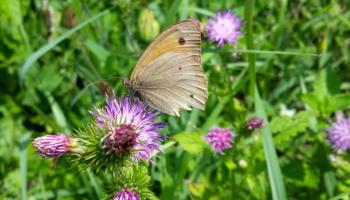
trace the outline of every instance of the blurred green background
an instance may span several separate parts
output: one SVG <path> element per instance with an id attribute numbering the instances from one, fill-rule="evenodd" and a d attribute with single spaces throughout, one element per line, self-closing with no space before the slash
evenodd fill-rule
<path id="1" fill-rule="evenodd" d="M 349 155 L 335 152 L 327 141 L 325 131 L 329 126 L 328 121 L 337 110 L 346 110 L 350 104 L 350 66 L 349 62 L 350 32 L 350 2 L 346 0 L 340 1 L 313 0 L 287 1 L 257 1 L 254 7 L 242 1 L 200 1 L 180 0 L 168 1 L 152 0 L 79 1 L 67 0 L 57 1 L 1 0 L 0 7 L 0 190 L 0 199 L 97 199 L 103 197 L 105 188 L 112 181 L 108 174 L 95 174 L 88 170 L 81 172 L 71 169 L 58 159 L 57 163 L 43 158 L 32 150 L 31 143 L 32 138 L 51 133 L 72 133 L 75 129 L 92 120 L 89 110 L 104 105 L 104 94 L 114 89 L 118 95 L 127 92 L 120 79 L 130 74 L 139 56 L 156 35 L 170 25 L 186 18 L 198 18 L 203 24 L 218 11 L 229 9 L 247 23 L 243 15 L 248 8 L 253 12 L 253 36 L 255 49 L 270 51 L 256 53 L 256 75 L 263 106 L 268 116 L 281 169 L 288 199 L 348 199 L 350 194 L 350 170 Z M 196 110 L 181 112 L 181 118 L 162 116 L 169 126 L 161 132 L 165 135 L 167 148 L 150 168 L 153 183 L 152 190 L 162 199 L 271 199 L 271 190 L 260 131 L 251 132 L 245 129 L 245 123 L 248 117 L 254 115 L 254 100 L 248 87 L 249 80 L 246 70 L 248 66 L 246 47 L 246 29 L 242 29 L 243 34 L 236 45 L 217 49 L 214 43 L 203 40 L 202 64 L 209 80 L 209 98 L 205 112 Z M 214 126 L 229 127 L 236 133 L 233 148 L 222 155 L 214 155 L 210 148 L 199 138 Z M 42 50 L 43 56 L 36 61 L 34 51 L 47 44 L 54 44 L 52 49 Z M 86 20 L 91 21 L 80 29 L 67 34 Z M 99 17 L 92 18 L 107 9 L 111 9 Z M 35 61 L 32 65 L 23 65 L 27 61 Z M 51 42 L 61 38 L 62 42 L 56 44 Z M 320 54 L 315 56 L 306 53 Z"/>

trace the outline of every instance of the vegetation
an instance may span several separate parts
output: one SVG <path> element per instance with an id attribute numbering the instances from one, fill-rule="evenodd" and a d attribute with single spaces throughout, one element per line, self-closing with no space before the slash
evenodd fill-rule
<path id="1" fill-rule="evenodd" d="M 156 0 L 77 1 L 68 0 L 58 1 L 3 0 L 0 6 L 0 134 L 0 199 L 100 199 L 110 194 L 106 185 L 111 185 L 111 177 L 104 173 L 97 173 L 89 169 L 79 171 L 66 164 L 63 159 L 51 160 L 43 158 L 32 149 L 32 138 L 52 133 L 65 133 L 71 135 L 94 117 L 88 112 L 105 104 L 104 94 L 115 90 L 117 96 L 128 93 L 121 80 L 129 76 L 142 52 L 159 32 L 174 23 L 187 18 L 198 18 L 204 26 L 216 12 L 230 9 L 244 22 L 242 34 L 236 45 L 225 45 L 220 48 L 203 36 L 202 49 L 202 65 L 209 81 L 209 96 L 205 110 L 181 111 L 181 117 L 161 116 L 169 125 L 161 131 L 165 138 L 164 150 L 149 168 L 151 190 L 161 199 L 346 199 L 350 194 L 350 183 L 348 179 L 350 171 L 349 154 L 333 150 L 327 138 L 326 131 L 335 119 L 335 112 L 342 110 L 349 115 L 350 101 L 350 37 L 350 6 L 348 1 L 303 0 L 299 1 L 225 1 L 191 1 L 185 0 L 163 1 Z M 235 133 L 232 148 L 219 155 L 202 139 L 213 126 L 229 128 Z M 246 128 L 247 120 L 254 116 L 264 117 L 264 128 L 251 130 Z"/>

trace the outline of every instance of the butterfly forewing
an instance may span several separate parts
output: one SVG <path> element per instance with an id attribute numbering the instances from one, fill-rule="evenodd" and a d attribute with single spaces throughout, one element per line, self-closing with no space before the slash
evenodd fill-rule
<path id="1" fill-rule="evenodd" d="M 159 36 L 155 40 L 146 50 L 139 60 L 131 76 L 130 80 L 132 88 L 136 88 L 140 91 L 141 99 L 151 106 L 162 112 L 173 115 L 179 115 L 179 110 L 184 109 L 188 110 L 194 108 L 204 109 L 207 98 L 207 80 L 201 68 L 200 53 L 200 35 L 199 24 L 193 20 L 186 20 L 167 29 Z"/>

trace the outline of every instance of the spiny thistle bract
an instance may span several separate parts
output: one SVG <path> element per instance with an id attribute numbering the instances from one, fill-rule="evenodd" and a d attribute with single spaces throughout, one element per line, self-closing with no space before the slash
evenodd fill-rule
<path id="1" fill-rule="evenodd" d="M 121 168 L 117 169 L 113 177 L 113 186 L 106 188 L 109 195 L 105 196 L 104 200 L 105 199 L 121 200 L 121 197 L 128 197 L 127 200 L 137 200 L 137 197 L 142 200 L 157 200 L 158 198 L 154 195 L 152 191 L 149 190 L 150 184 L 151 179 L 147 172 L 147 166 L 141 166 L 134 163 L 134 164 Z"/>

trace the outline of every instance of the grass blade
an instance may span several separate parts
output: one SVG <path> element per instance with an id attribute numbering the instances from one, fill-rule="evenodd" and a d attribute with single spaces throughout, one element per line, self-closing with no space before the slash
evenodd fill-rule
<path id="1" fill-rule="evenodd" d="M 63 111 L 60 106 L 51 94 L 47 92 L 44 93 L 49 103 L 56 122 L 63 131 L 65 133 L 69 133 L 70 131 L 66 118 Z"/>
<path id="2" fill-rule="evenodd" d="M 91 170 L 92 169 L 88 169 L 87 172 L 88 175 L 91 182 L 92 187 L 94 188 L 95 192 L 99 199 L 101 198 L 101 192 L 98 184 L 96 180 L 96 177 Z"/>
<path id="3" fill-rule="evenodd" d="M 288 198 L 287 197 L 283 180 L 282 175 L 273 141 L 271 130 L 270 130 L 268 121 L 260 95 L 258 90 L 256 86 L 255 89 L 255 107 L 257 115 L 263 118 L 265 123 L 265 125 L 262 130 L 263 136 L 263 140 L 264 152 L 267 164 L 268 171 L 268 175 L 273 198 L 275 200 L 285 200 Z"/>
<path id="4" fill-rule="evenodd" d="M 245 20 L 246 24 L 245 26 L 247 34 L 246 35 L 247 40 L 246 41 L 247 49 L 254 49 L 253 32 L 253 20 L 252 22 L 255 0 L 246 0 L 245 7 Z M 252 53 L 247 55 L 248 59 L 249 67 L 248 69 L 250 82 L 249 88 L 250 96 L 254 96 L 254 89 L 256 80 L 255 69 L 255 62 L 256 58 L 254 53 Z"/>
<path id="5" fill-rule="evenodd" d="M 170 26 L 175 20 L 175 16 L 181 4 L 182 0 L 175 0 L 172 5 L 169 12 L 168 13 L 164 24 L 166 28 L 167 27 Z"/>
<path id="6" fill-rule="evenodd" d="M 195 7 L 189 7 L 188 10 L 190 12 L 198 13 L 199 14 L 210 17 L 214 17 L 215 15 L 215 13 L 209 10 L 203 8 Z"/>
<path id="7" fill-rule="evenodd" d="M 264 50 L 246 49 L 225 49 L 207 48 L 203 48 L 203 53 L 211 52 L 224 53 L 237 53 L 256 54 L 260 54 L 277 55 L 296 56 L 308 56 L 319 57 L 322 55 L 320 54 L 303 52 L 291 51 L 276 51 Z"/>
<path id="8" fill-rule="evenodd" d="M 21 183 L 21 199 L 27 199 L 27 149 L 28 143 L 30 139 L 31 135 L 30 133 L 26 133 L 26 134 L 22 136 L 20 143 L 20 165 Z"/>
<path id="9" fill-rule="evenodd" d="M 96 20 L 104 15 L 110 11 L 112 9 L 108 9 L 104 11 L 103 11 L 98 14 L 79 24 L 79 25 L 72 29 L 66 32 L 51 42 L 43 46 L 28 57 L 28 58 L 24 64 L 21 68 L 19 74 L 19 79 L 21 86 L 23 83 L 23 79 L 25 75 L 29 69 L 32 65 L 34 63 L 42 56 L 53 48 L 58 44 L 82 28 Z"/>

